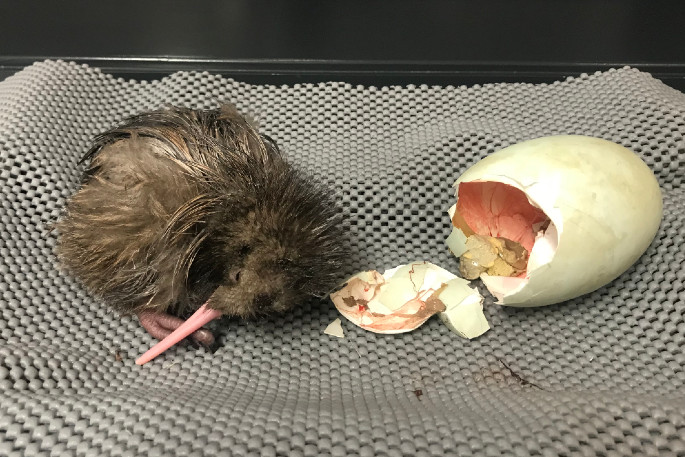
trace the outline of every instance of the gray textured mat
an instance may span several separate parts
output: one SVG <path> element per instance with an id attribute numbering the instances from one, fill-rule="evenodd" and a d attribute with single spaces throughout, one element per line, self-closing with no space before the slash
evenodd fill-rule
<path id="1" fill-rule="evenodd" d="M 287 87 L 247 85 L 204 73 L 178 73 L 152 84 L 118 80 L 89 67 L 43 61 L 0 83 L 0 191 L 0 455 L 118 456 L 159 455 L 628 455 L 685 456 L 685 188 L 685 95 L 634 69 L 622 69 L 547 85 L 506 84 L 467 88 L 435 87 L 375 88 L 333 83 Z M 344 322 L 346 337 L 342 340 L 322 334 L 322 329 L 338 315 L 329 301 L 312 301 L 290 316 L 253 323 L 222 321 L 220 350 L 213 354 L 191 348 L 177 348 L 141 368 L 133 360 L 154 342 L 133 319 L 120 320 L 55 268 L 54 238 L 46 229 L 79 181 L 78 161 L 92 136 L 134 113 L 172 103 L 196 107 L 214 107 L 218 99 L 235 102 L 241 110 L 252 113 L 292 160 L 335 186 L 357 251 L 343 274 L 425 258 L 455 272 L 458 266 L 443 244 L 451 226 L 444 212 L 453 202 L 450 185 L 469 164 L 508 144 L 543 135 L 570 133 L 598 136 L 620 143 L 638 152 L 655 171 L 664 193 L 664 219 L 656 240 L 637 264 L 610 286 L 565 304 L 537 309 L 503 309 L 487 299 L 484 309 L 493 329 L 474 342 L 457 338 L 436 318 L 412 333 L 394 336 L 371 334 Z"/>

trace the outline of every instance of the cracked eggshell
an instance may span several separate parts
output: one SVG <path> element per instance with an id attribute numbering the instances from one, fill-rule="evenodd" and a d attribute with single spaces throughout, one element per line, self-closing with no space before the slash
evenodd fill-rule
<path id="1" fill-rule="evenodd" d="M 460 277 L 456 277 L 445 284 L 445 286 L 439 293 L 438 297 L 446 306 L 446 311 L 439 313 L 439 317 L 444 324 L 453 332 L 464 338 L 472 339 L 482 335 L 490 329 L 489 324 L 483 312 L 483 305 L 484 297 L 479 294 L 477 290 L 468 286 L 469 282 Z"/>
<path id="2" fill-rule="evenodd" d="M 355 325 L 375 333 L 392 334 L 408 332 L 417 328 L 435 314 L 440 313 L 440 317 L 451 330 L 466 338 L 475 338 L 490 329 L 482 310 L 483 298 L 476 289 L 468 288 L 468 282 L 432 263 L 420 261 L 386 270 L 383 275 L 374 270 L 361 272 L 353 276 L 343 283 L 338 291 L 332 293 L 330 297 L 339 312 Z"/>
<path id="3" fill-rule="evenodd" d="M 658 183 L 650 168 L 635 154 L 625 147 L 602 139 L 583 136 L 553 136 L 526 141 L 506 148 L 490 155 L 467 170 L 454 184 L 457 196 L 462 183 L 491 182 L 506 184 L 522 191 L 533 206 L 542 210 L 551 221 L 549 228 L 535 237 L 525 277 L 503 277 L 482 275 L 481 279 L 501 304 L 516 306 L 537 306 L 554 304 L 591 292 L 607 284 L 623 273 L 645 252 L 658 230 L 662 216 L 662 198 Z M 469 234 L 455 227 L 446 244 L 457 257 L 465 252 L 465 239 Z M 456 204 L 449 211 L 451 219 L 455 215 Z M 492 207 L 494 214 L 502 209 Z"/>

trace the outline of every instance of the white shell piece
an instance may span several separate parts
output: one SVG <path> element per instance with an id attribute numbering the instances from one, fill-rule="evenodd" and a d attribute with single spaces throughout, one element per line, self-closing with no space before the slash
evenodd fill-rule
<path id="1" fill-rule="evenodd" d="M 473 289 L 468 286 L 469 282 L 461 278 L 455 278 L 447 283 L 447 286 L 439 293 L 438 297 L 446 306 L 446 310 L 439 314 L 440 319 L 445 323 L 450 330 L 465 338 L 471 339 L 481 335 L 490 329 L 490 327 L 483 313 L 483 297 L 478 293 L 477 289 Z"/>
<path id="2" fill-rule="evenodd" d="M 332 322 L 325 328 L 324 333 L 333 336 L 340 338 L 344 338 L 344 332 L 342 328 L 341 319 L 337 318 Z"/>

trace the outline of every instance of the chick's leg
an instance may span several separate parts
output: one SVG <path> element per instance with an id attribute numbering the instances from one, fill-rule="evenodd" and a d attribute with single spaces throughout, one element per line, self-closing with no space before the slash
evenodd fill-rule
<path id="1" fill-rule="evenodd" d="M 142 311 L 137 314 L 139 320 L 142 326 L 150 335 L 159 340 L 163 340 L 185 322 L 183 320 L 165 313 L 159 313 L 148 311 Z M 199 329 L 191 334 L 190 338 L 203 345 L 209 346 L 214 343 L 214 337 L 210 330 L 204 329 Z"/>

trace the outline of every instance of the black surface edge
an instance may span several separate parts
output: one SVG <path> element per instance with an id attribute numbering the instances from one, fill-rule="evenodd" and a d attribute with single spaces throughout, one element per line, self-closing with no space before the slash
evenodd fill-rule
<path id="1" fill-rule="evenodd" d="M 145 80 L 160 79 L 176 71 L 196 71 L 214 73 L 249 83 L 262 84 L 289 84 L 334 81 L 368 85 L 406 85 L 410 84 L 445 85 L 470 85 L 503 82 L 549 83 L 570 77 L 629 66 L 648 73 L 677 90 L 685 91 L 685 64 L 668 63 L 614 62 L 607 63 L 521 62 L 450 62 L 376 61 L 286 60 L 235 60 L 170 57 L 100 57 L 0 56 L 0 79 L 5 78 L 36 62 L 47 60 L 57 60 L 85 64 L 117 77 Z"/>

